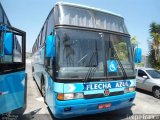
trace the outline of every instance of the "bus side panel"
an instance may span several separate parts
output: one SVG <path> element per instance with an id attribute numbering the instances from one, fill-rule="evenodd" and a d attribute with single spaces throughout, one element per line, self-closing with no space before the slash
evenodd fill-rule
<path id="1" fill-rule="evenodd" d="M 41 49 L 36 53 L 34 55 L 32 59 L 33 59 L 32 66 L 34 68 L 34 72 L 33 75 L 36 81 L 36 83 L 37 83 L 39 88 L 41 89 L 41 80 L 42 74 L 43 76 L 45 71 L 44 66 L 44 48 Z"/>
<path id="2" fill-rule="evenodd" d="M 45 84 L 46 91 L 45 89 L 46 93 L 46 102 L 52 112 L 53 113 L 54 113 L 54 109 L 53 109 L 55 105 L 54 91 L 54 83 L 52 78 L 46 73 L 47 75 L 46 86 Z"/>
<path id="3" fill-rule="evenodd" d="M 9 74 L 1 75 L 0 78 L 0 114 L 6 113 L 8 112 L 12 112 L 10 111 L 15 110 L 19 108 L 24 107 L 25 103 L 24 104 L 26 96 L 25 97 L 26 90 L 25 92 L 26 88 L 25 89 L 26 80 L 25 82 L 26 75 L 25 71 L 21 71 L 23 72 L 18 72 Z"/>
<path id="4" fill-rule="evenodd" d="M 38 58 L 39 57 L 37 52 L 36 54 L 35 52 L 33 60 L 33 64 L 32 65 L 34 66 L 32 66 L 34 69 L 34 71 L 33 75 L 36 81 L 36 84 L 37 82 L 39 89 L 41 84 L 40 83 L 40 79 L 38 73 L 39 75 L 38 63 L 39 65 Z"/>

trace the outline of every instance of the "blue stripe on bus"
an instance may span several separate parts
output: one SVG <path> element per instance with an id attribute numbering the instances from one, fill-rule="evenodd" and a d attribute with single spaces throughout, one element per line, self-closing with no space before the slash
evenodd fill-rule
<path id="1" fill-rule="evenodd" d="M 136 86 L 136 80 L 134 79 L 131 80 L 122 80 L 118 81 L 102 82 L 97 82 L 81 83 L 69 83 L 71 84 L 57 83 L 55 81 L 54 86 L 54 88 L 55 92 L 62 93 L 68 93 L 81 92 L 85 91 L 85 94 L 96 93 L 102 93 L 102 91 L 105 91 L 103 90 L 108 88 L 111 92 L 121 91 L 124 90 L 125 87 L 131 87 Z M 100 86 L 99 88 L 97 87 Z M 86 87 L 87 85 L 87 89 Z"/>

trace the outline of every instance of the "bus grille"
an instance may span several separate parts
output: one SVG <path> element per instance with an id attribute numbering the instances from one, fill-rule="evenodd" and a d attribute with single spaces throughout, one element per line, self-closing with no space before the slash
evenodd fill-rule
<path id="1" fill-rule="evenodd" d="M 111 93 L 107 96 L 106 95 L 102 93 L 98 94 L 94 94 L 84 95 L 85 100 L 86 99 L 90 99 L 97 98 L 105 97 L 113 96 L 120 95 L 124 94 L 124 91 L 119 91 L 115 92 L 109 92 Z"/>

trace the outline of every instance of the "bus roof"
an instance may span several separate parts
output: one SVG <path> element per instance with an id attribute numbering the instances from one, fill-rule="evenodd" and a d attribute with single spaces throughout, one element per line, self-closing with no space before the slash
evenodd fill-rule
<path id="1" fill-rule="evenodd" d="M 124 18 L 119 14 L 118 14 L 105 10 L 97 8 L 84 5 L 77 4 L 65 2 L 57 2 L 56 5 L 65 5 L 69 6 L 78 7 L 82 8 L 89 9 L 101 12 L 113 15 L 119 17 Z"/>

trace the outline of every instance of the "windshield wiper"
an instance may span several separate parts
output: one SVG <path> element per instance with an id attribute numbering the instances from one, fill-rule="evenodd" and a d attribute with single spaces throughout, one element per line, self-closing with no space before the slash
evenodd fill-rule
<path id="1" fill-rule="evenodd" d="M 89 62 L 89 70 L 88 70 L 84 80 L 84 82 L 87 82 L 89 78 L 91 78 L 93 76 L 97 69 L 98 61 L 98 54 L 97 45 L 97 41 L 94 42 L 96 42 L 95 46 L 96 44 L 96 51 L 94 51 L 93 50 L 92 55 Z M 95 59 L 94 59 L 96 56 L 96 65 L 94 65 L 95 60 L 94 62 Z M 93 69 L 93 67 L 94 67 L 94 68 Z"/>
<path id="2" fill-rule="evenodd" d="M 91 58 L 90 59 L 89 65 L 87 66 L 89 66 L 89 70 L 88 70 L 84 80 L 84 82 L 87 82 L 88 80 L 91 76 L 91 73 L 93 75 L 96 70 L 96 66 L 93 66 L 94 60 L 94 58 L 96 54 L 95 50 L 92 54 Z M 93 69 L 93 67 L 94 67 L 94 68 Z"/>
<path id="3" fill-rule="evenodd" d="M 110 39 L 110 41 L 113 47 L 114 52 L 116 59 L 117 60 L 120 67 L 122 71 L 124 78 L 125 79 L 127 79 L 127 74 L 119 58 L 113 45 L 113 43 Z"/>

